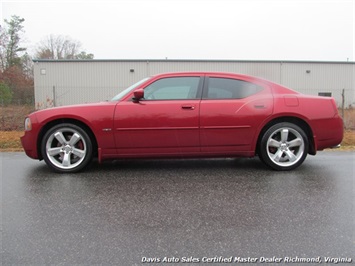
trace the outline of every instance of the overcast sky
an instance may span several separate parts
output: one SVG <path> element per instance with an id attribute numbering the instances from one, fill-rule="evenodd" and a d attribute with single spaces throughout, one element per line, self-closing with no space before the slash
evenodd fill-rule
<path id="1" fill-rule="evenodd" d="M 1 26 L 4 19 L 10 19 L 11 15 L 17 15 L 25 19 L 24 25 L 26 45 L 31 53 L 36 45 L 49 34 L 66 35 L 81 42 L 85 51 L 94 54 L 96 59 L 197 59 L 258 60 L 294 60 L 355 61 L 355 0 L 207 0 L 162 0 L 70 1 L 30 1 L 0 0 Z"/>

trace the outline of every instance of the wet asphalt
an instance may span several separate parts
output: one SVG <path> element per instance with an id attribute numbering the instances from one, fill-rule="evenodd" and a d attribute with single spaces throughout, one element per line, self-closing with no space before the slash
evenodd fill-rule
<path id="1" fill-rule="evenodd" d="M 237 264 L 236 258 L 256 258 L 256 264 L 261 263 L 263 258 L 281 258 L 280 265 L 285 263 L 286 258 L 319 258 L 324 264 L 326 257 L 355 259 L 355 175 L 355 152 L 324 151 L 314 156 L 309 156 L 301 167 L 291 172 L 276 172 L 268 169 L 257 159 L 154 160 L 132 160 L 107 162 L 101 165 L 94 163 L 86 172 L 75 174 L 53 174 L 44 163 L 28 159 L 24 153 L 0 153 L 1 197 L 2 265 L 139 265 L 155 259 L 157 265 L 169 265 L 163 259 L 177 262 L 169 264 L 196 264 L 218 265 L 220 260 L 234 259 L 231 264 Z M 263 264 L 274 265 L 271 261 Z"/>

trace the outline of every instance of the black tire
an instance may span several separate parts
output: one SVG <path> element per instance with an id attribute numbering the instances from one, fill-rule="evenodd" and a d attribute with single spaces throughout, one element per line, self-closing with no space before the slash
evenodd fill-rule
<path id="1" fill-rule="evenodd" d="M 92 142 L 85 130 L 76 125 L 68 123 L 63 123 L 54 126 L 47 131 L 44 136 L 41 145 L 41 153 L 47 165 L 56 172 L 65 173 L 70 173 L 77 172 L 84 169 L 91 161 L 93 157 L 92 146 Z"/>
<path id="2" fill-rule="evenodd" d="M 271 126 L 263 135 L 260 143 L 259 154 L 260 159 L 268 166 L 276 170 L 283 171 L 295 169 L 301 165 L 307 156 L 309 145 L 307 136 L 302 128 L 292 123 L 287 122 L 283 122 Z"/>

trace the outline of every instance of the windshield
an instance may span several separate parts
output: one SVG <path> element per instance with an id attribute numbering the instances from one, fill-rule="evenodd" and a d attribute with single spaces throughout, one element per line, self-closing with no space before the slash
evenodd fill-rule
<path id="1" fill-rule="evenodd" d="M 126 89 L 121 92 L 111 99 L 111 101 L 117 101 L 122 99 L 122 98 L 133 90 L 140 85 L 149 79 L 149 77 L 147 78 L 145 78 L 132 85 Z"/>

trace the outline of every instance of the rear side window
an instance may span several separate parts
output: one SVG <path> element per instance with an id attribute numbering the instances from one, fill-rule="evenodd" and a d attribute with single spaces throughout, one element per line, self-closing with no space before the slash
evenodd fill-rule
<path id="1" fill-rule="evenodd" d="M 204 94 L 204 99 L 240 99 L 245 98 L 257 93 L 263 89 L 262 87 L 253 83 L 248 82 L 241 80 L 225 78 L 208 78 L 208 87 Z"/>
<path id="2" fill-rule="evenodd" d="M 144 92 L 145 96 L 144 96 L 146 100 L 166 100 L 189 99 L 196 99 L 197 97 L 198 90 L 200 79 L 200 77 L 173 77 L 171 78 L 164 78 L 156 81 L 145 88 Z"/>

